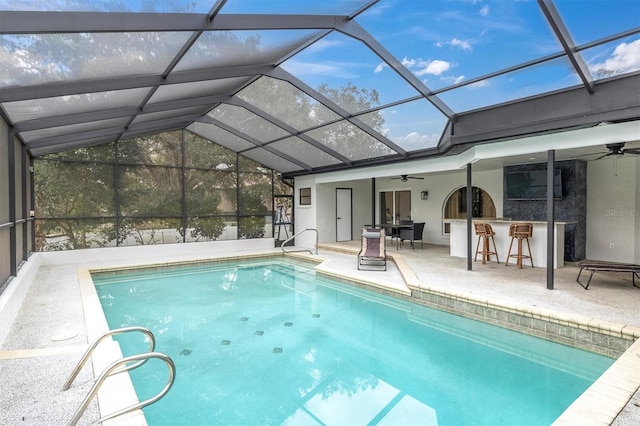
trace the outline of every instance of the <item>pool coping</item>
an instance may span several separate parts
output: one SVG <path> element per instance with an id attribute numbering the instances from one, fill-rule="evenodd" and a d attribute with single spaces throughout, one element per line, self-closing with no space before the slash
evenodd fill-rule
<path id="1" fill-rule="evenodd" d="M 77 273 L 88 342 L 92 343 L 104 333 L 110 330 L 95 287 L 91 275 L 92 269 L 76 269 Z M 98 408 L 101 417 L 138 403 L 139 401 L 128 373 L 120 373 L 108 377 L 97 393 Z M 96 347 L 91 358 L 94 375 L 95 378 L 114 361 L 122 358 L 123 354 L 118 343 L 110 337 L 105 339 Z M 141 409 L 139 409 L 102 423 L 105 426 L 148 425 Z"/>
<path id="2" fill-rule="evenodd" d="M 562 426 L 583 423 L 587 418 L 590 425 L 609 425 L 621 412 L 638 389 L 640 382 L 640 327 L 631 326 L 545 310 L 510 306 L 464 295 L 432 288 L 421 282 L 405 260 L 398 254 L 388 256 L 397 266 L 405 282 L 406 286 L 390 285 L 382 280 L 367 279 L 337 272 L 331 268 L 331 261 L 320 259 L 316 256 L 300 253 L 287 253 L 267 252 L 240 256 L 232 255 L 186 261 L 151 263 L 140 263 L 103 268 L 78 269 L 78 279 L 80 284 L 89 341 L 93 340 L 109 329 L 90 274 L 99 272 L 211 263 L 228 263 L 240 260 L 273 259 L 289 258 L 315 265 L 318 274 L 346 283 L 435 308 L 583 349 L 617 358 L 613 365 L 602 374 L 579 398 L 574 401 L 553 424 Z M 120 383 L 107 384 L 111 379 L 106 380 L 103 389 L 98 394 L 99 408 L 101 415 L 138 402 L 128 374 L 119 374 Z M 105 425 L 146 424 L 142 410 L 136 410 L 128 415 L 106 422 Z M 122 355 L 116 342 L 116 349 L 110 348 L 111 354 L 94 356 L 94 372 L 101 371 L 106 366 L 105 359 L 115 359 L 113 355 Z M 585 347 L 586 336 L 605 336 L 594 350 Z M 330 250 L 353 255 L 351 249 Z M 540 324 L 551 324 L 551 326 L 540 331 Z M 572 337 L 567 330 L 576 330 Z M 608 345 L 609 351 L 599 350 Z M 507 316 L 499 317 L 500 312 Z"/>

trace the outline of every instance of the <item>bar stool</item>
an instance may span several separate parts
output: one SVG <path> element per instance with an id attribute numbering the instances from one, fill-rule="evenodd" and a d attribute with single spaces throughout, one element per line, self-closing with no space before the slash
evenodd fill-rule
<path id="1" fill-rule="evenodd" d="M 517 262 L 518 268 L 522 269 L 522 259 L 526 258 L 530 259 L 531 267 L 534 267 L 529 241 L 529 237 L 532 237 L 533 225 L 530 223 L 517 223 L 510 225 L 509 234 L 512 237 L 505 266 L 508 266 L 509 259 L 513 257 L 517 258 Z M 515 239 L 518 239 L 517 250 L 517 254 L 511 254 L 512 246 Z M 529 255 L 523 254 L 523 240 L 526 240 Z"/>
<path id="2" fill-rule="evenodd" d="M 477 261 L 477 255 L 480 253 L 482 256 L 482 263 L 484 264 L 488 261 L 490 261 L 490 256 L 495 255 L 497 263 L 499 263 L 499 259 L 494 238 L 495 234 L 490 224 L 484 223 L 474 223 L 475 231 L 476 235 L 478 236 L 478 240 L 475 253 L 474 262 Z M 493 243 L 494 251 L 491 251 L 490 246 L 490 238 Z M 479 250 L 481 240 L 483 240 L 483 245 L 482 250 Z"/>

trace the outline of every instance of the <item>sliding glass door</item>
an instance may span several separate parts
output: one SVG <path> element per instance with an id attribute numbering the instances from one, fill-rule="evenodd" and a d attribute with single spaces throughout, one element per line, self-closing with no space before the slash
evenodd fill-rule
<path id="1" fill-rule="evenodd" d="M 379 219 L 381 224 L 385 224 L 389 223 L 398 222 L 402 220 L 411 220 L 411 190 L 403 190 L 401 191 L 390 191 L 380 192 L 380 215 Z"/>

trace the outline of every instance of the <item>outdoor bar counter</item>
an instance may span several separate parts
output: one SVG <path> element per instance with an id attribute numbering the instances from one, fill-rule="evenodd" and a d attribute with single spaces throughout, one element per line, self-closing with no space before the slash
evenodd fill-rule
<path id="1" fill-rule="evenodd" d="M 495 233 L 494 239 L 500 263 L 506 262 L 510 243 L 509 228 L 512 223 L 533 223 L 533 234 L 529 239 L 533 260 L 534 267 L 547 267 L 547 221 L 536 221 L 493 219 L 475 219 L 474 222 L 490 223 Z M 448 219 L 444 221 L 450 223 L 450 255 L 456 257 L 467 257 L 467 219 Z M 564 267 L 564 227 L 569 222 L 554 222 L 554 268 Z M 478 238 L 472 226 L 472 257 L 475 253 Z M 511 252 L 512 255 L 517 253 L 517 239 L 513 244 Z M 527 242 L 523 242 L 523 253 L 528 254 Z M 526 267 L 530 265 L 529 259 L 524 259 L 522 264 Z M 509 260 L 509 265 L 516 265 L 516 258 Z M 481 259 L 481 255 L 478 255 L 478 263 Z M 490 260 L 495 261 L 493 255 Z"/>

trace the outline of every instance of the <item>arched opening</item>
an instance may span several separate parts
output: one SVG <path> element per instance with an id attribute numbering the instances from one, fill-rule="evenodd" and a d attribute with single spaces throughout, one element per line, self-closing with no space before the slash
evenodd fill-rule
<path id="1" fill-rule="evenodd" d="M 466 219 L 467 213 L 467 203 L 466 201 L 467 187 L 461 187 L 451 193 L 444 204 L 443 215 L 443 219 Z M 475 218 L 496 218 L 496 210 L 495 205 L 490 195 L 482 189 L 474 186 L 472 189 L 472 216 Z M 443 233 L 447 236 L 450 232 L 450 223 L 444 222 Z"/>

